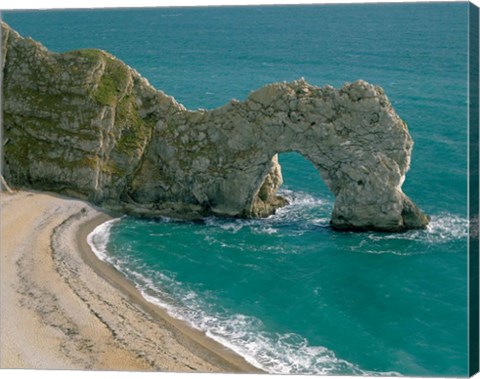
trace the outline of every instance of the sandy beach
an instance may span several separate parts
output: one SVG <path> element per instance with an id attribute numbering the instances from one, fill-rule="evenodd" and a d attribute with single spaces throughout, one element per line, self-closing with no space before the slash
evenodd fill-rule
<path id="1" fill-rule="evenodd" d="M 180 321 L 172 318 L 161 309 L 145 301 L 136 288 L 112 267 L 96 258 L 86 241 L 87 235 L 98 225 L 110 219 L 109 215 L 84 202 L 46 193 L 19 191 L 13 194 L 1 193 L 1 337 L 0 368 L 25 368 L 160 371 L 179 372 L 260 372 L 241 357 Z"/>

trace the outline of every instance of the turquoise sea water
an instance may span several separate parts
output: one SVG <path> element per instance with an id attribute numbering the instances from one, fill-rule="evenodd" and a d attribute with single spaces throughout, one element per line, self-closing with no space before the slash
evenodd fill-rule
<path id="1" fill-rule="evenodd" d="M 91 240 L 100 258 L 112 263 L 139 287 L 146 297 L 246 357 L 251 363 L 273 373 L 383 374 L 457 376 L 467 373 L 467 3 L 394 4 L 197 8 L 77 11 L 3 12 L 3 19 L 22 34 L 39 40 L 52 50 L 61 52 L 85 47 L 106 49 L 139 71 L 150 82 L 190 108 L 216 108 L 233 98 L 242 99 L 265 83 L 303 78 L 314 85 L 341 85 L 361 78 L 384 88 L 398 114 L 406 121 L 415 143 L 411 167 L 402 189 L 433 219 L 427 230 L 395 234 L 334 232 L 327 227 L 334 200 L 311 164 L 296 153 L 280 154 L 284 178 L 283 193 L 292 203 L 266 220 L 238 220 L 209 217 L 200 222 L 148 221 L 124 217 L 98 227 Z"/>

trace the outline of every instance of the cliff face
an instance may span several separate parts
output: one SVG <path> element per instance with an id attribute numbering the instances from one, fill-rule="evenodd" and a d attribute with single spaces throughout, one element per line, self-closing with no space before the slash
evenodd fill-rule
<path id="1" fill-rule="evenodd" d="M 182 109 L 172 99 L 158 93 L 132 69 L 105 52 L 94 50 L 75 51 L 65 54 L 51 53 L 38 43 L 30 39 L 23 39 L 14 31 L 2 24 L 2 52 L 5 57 L 4 64 L 3 91 L 5 176 L 11 184 L 68 193 L 99 203 L 106 201 L 118 204 L 127 192 L 127 187 L 139 165 L 152 136 L 156 121 L 148 113 L 150 107 L 156 111 Z"/>
<path id="2" fill-rule="evenodd" d="M 87 199 L 108 208 L 132 214 L 148 216 L 200 217 L 209 214 L 248 217 L 266 216 L 286 202 L 275 194 L 282 183 L 281 170 L 277 160 L 277 153 L 296 150 L 312 162 L 336 198 L 331 224 L 337 229 L 371 229 L 395 231 L 424 227 L 429 220 L 403 193 L 401 188 L 409 163 L 413 143 L 404 122 L 397 116 L 382 89 L 362 81 L 346 85 L 339 90 L 312 86 L 302 80 L 269 85 L 254 92 L 244 102 L 232 101 L 219 109 L 190 111 L 170 97 L 155 89 L 134 70 L 106 52 L 95 50 L 83 50 L 60 54 L 53 53 L 31 39 L 24 39 L 6 25 L 2 24 L 4 145 L 4 174 L 9 184 L 53 191 Z"/>

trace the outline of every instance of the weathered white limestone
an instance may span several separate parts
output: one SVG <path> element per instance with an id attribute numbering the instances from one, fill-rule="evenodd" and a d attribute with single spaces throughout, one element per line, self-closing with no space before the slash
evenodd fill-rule
<path id="1" fill-rule="evenodd" d="M 243 102 L 233 100 L 219 109 L 189 111 L 170 97 L 154 89 L 135 71 L 105 52 L 94 50 L 57 54 L 49 52 L 38 43 L 23 38 L 2 23 L 2 29 L 7 36 L 1 53 L 5 55 L 4 85 L 5 138 L 10 139 L 6 146 L 5 175 L 11 184 L 52 190 L 86 198 L 109 208 L 145 216 L 199 217 L 210 214 L 240 217 L 255 217 L 269 215 L 286 202 L 275 194 L 282 183 L 281 170 L 277 160 L 277 153 L 296 151 L 312 162 L 336 198 L 331 224 L 336 229 L 358 230 L 369 229 L 393 231 L 425 227 L 429 220 L 400 189 L 409 166 L 413 143 L 405 124 L 395 112 L 382 89 L 363 81 L 347 84 L 338 91 L 329 86 L 321 88 L 310 85 L 303 80 L 268 85 L 254 92 Z M 40 80 L 33 72 L 42 72 Z"/>

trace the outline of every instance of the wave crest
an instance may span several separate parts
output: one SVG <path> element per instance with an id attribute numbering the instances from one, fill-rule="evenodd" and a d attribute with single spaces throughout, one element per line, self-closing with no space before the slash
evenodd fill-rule
<path id="1" fill-rule="evenodd" d="M 87 242 L 92 250 L 98 258 L 102 261 L 109 261 L 109 257 L 107 253 L 107 247 L 110 237 L 110 230 L 114 224 L 121 220 L 121 218 L 115 218 L 99 225 L 87 236 Z"/>
<path id="2" fill-rule="evenodd" d="M 367 233 L 366 238 L 362 238 L 360 242 L 351 246 L 351 250 L 357 252 L 371 254 L 388 254 L 404 256 L 432 253 L 438 251 L 438 246 L 468 238 L 468 218 L 448 213 L 442 213 L 440 214 L 431 216 L 431 221 L 425 230 L 411 230 L 404 233 L 392 233 L 388 234 L 380 233 Z M 415 242 L 416 244 L 414 249 L 405 248 L 401 250 L 396 249 L 397 244 L 394 242 Z"/>
<path id="3" fill-rule="evenodd" d="M 247 228 L 254 234 L 267 235 L 277 234 L 281 231 L 284 234 L 299 236 L 312 229 L 325 228 L 329 228 L 330 215 L 333 208 L 333 202 L 329 199 L 320 199 L 306 193 L 298 191 L 282 190 L 278 193 L 288 200 L 289 204 L 276 210 L 274 214 L 266 218 L 258 219 L 237 219 L 233 220 L 212 216 L 205 218 L 204 221 L 207 226 L 220 228 L 227 232 L 235 234 Z"/>

